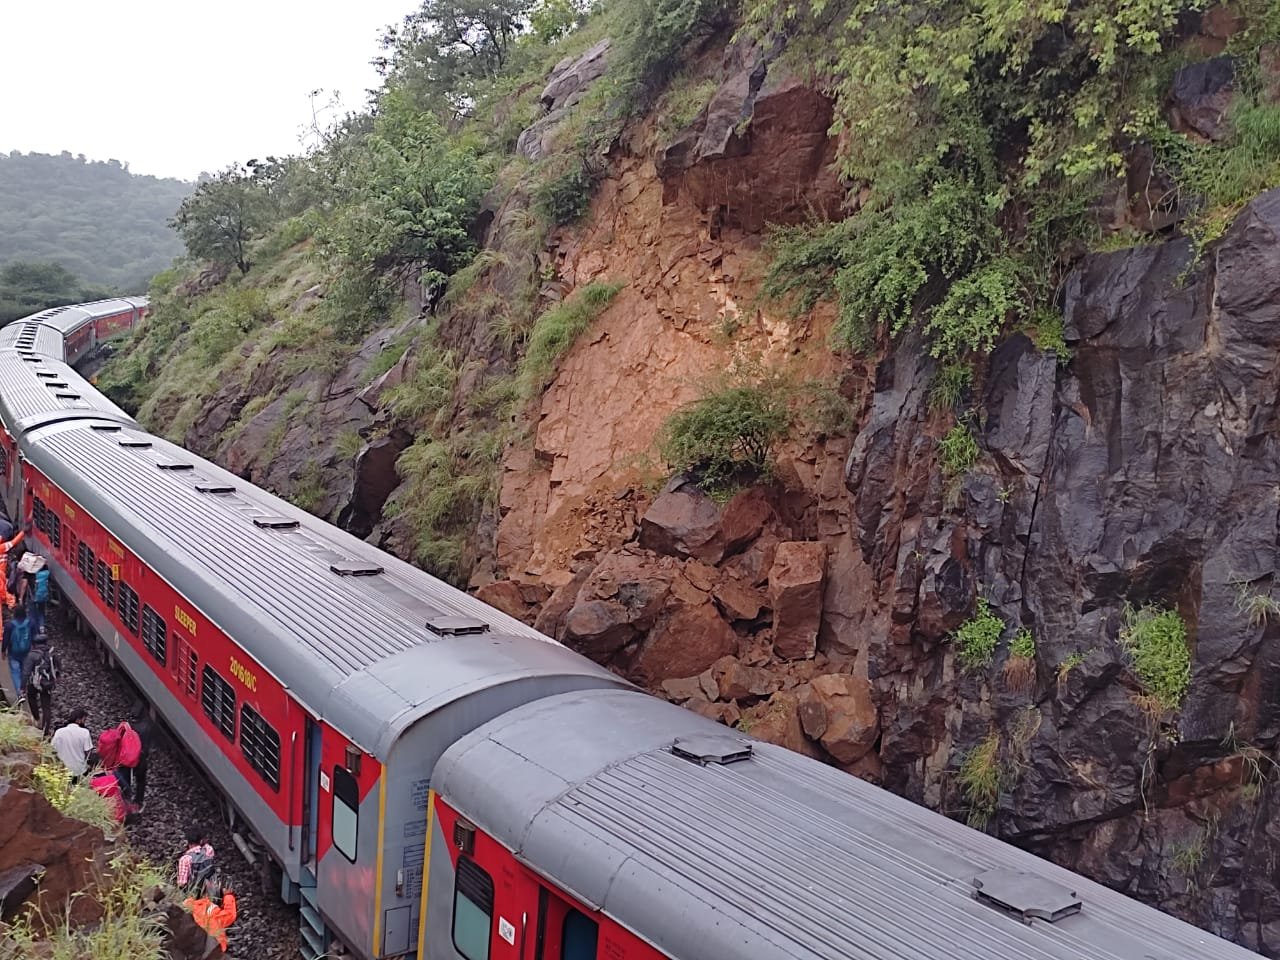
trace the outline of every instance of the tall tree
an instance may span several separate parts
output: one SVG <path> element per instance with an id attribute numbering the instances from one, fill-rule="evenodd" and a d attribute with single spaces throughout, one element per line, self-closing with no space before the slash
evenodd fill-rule
<path id="1" fill-rule="evenodd" d="M 383 35 L 382 46 L 389 54 L 375 62 L 385 73 L 395 73 L 421 91 L 424 101 L 443 112 L 465 114 L 470 103 L 470 91 L 475 81 L 496 79 L 506 64 L 516 39 L 528 26 L 535 0 L 423 0 L 420 8 L 406 17 L 400 26 L 391 28 Z"/>
<path id="2" fill-rule="evenodd" d="M 250 166 L 233 165 L 200 184 L 194 193 L 183 202 L 171 224 L 178 232 L 191 256 L 236 266 L 243 275 L 251 268 L 249 245 L 259 235 L 269 219 L 270 203 L 263 181 Z"/>

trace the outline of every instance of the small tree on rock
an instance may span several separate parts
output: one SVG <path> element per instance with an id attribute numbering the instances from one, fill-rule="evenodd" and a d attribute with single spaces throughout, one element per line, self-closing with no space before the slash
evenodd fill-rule
<path id="1" fill-rule="evenodd" d="M 254 172 L 250 168 L 234 165 L 201 183 L 193 194 L 184 201 L 170 224 L 179 233 L 190 255 L 195 258 L 235 265 L 243 275 L 251 268 L 248 249 L 251 242 L 259 236 L 269 220 L 269 203 L 266 193 Z"/>

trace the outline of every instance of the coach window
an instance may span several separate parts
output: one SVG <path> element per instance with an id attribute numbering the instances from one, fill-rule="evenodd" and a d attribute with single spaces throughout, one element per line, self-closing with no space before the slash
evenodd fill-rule
<path id="1" fill-rule="evenodd" d="M 235 696 L 233 688 L 210 666 L 206 665 L 202 673 L 201 703 L 203 711 L 228 740 L 235 741 Z"/>
<path id="2" fill-rule="evenodd" d="M 139 633 L 139 602 L 137 593 L 127 583 L 119 582 L 119 601 L 118 612 L 127 629 L 136 637 Z"/>
<path id="3" fill-rule="evenodd" d="M 259 714 L 247 704 L 241 707 L 240 722 L 240 741 L 242 752 L 248 763 L 263 779 L 271 788 L 278 791 L 279 783 L 280 740 L 277 731 Z"/>
<path id="4" fill-rule="evenodd" d="M 490 951 L 494 889 L 492 878 L 469 857 L 460 856 L 457 863 L 452 932 L 454 946 L 461 955 L 469 960 L 488 960 Z"/>
<path id="5" fill-rule="evenodd" d="M 81 577 L 91 591 L 94 587 L 96 562 L 94 551 L 82 542 L 79 544 L 78 563 L 78 568 Z"/>
<path id="6" fill-rule="evenodd" d="M 143 605 L 141 621 L 141 637 L 144 646 L 162 667 L 167 664 L 167 624 L 149 605 Z M 122 585 L 122 609 L 126 606 L 123 595 L 124 585 Z"/>
<path id="7" fill-rule="evenodd" d="M 561 960 L 595 960 L 597 955 L 598 923 L 577 910 L 573 909 L 566 913 L 562 933 Z"/>
<path id="8" fill-rule="evenodd" d="M 97 590 L 104 603 L 110 608 L 116 608 L 116 582 L 112 577 L 112 570 L 103 560 L 98 560 L 96 569 L 97 577 Z"/>
<path id="9" fill-rule="evenodd" d="M 334 846 L 350 861 L 354 863 L 356 859 L 357 849 L 359 798 L 358 782 L 348 770 L 340 766 L 335 766 L 333 778 L 332 835 Z"/>

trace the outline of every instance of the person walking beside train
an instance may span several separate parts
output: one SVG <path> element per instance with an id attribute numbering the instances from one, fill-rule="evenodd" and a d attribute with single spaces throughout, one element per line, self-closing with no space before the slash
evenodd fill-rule
<path id="1" fill-rule="evenodd" d="M 24 607 L 20 605 L 15 607 L 4 624 L 0 640 L 0 652 L 8 658 L 11 677 L 14 685 L 15 697 L 22 698 L 24 687 L 23 683 L 24 679 L 23 672 L 24 661 L 32 646 L 31 626 Z"/>
<path id="2" fill-rule="evenodd" d="M 46 624 L 47 608 L 50 595 L 50 571 L 48 566 L 41 557 L 41 562 L 32 576 L 32 584 L 31 595 L 35 619 L 35 629 L 38 636 L 46 633 Z"/>
<path id="3" fill-rule="evenodd" d="M 14 608 L 17 603 L 16 598 L 9 588 L 10 562 L 10 554 L 25 538 L 25 531 L 19 530 L 14 536 L 0 544 L 0 589 L 5 607 Z"/>
<path id="4" fill-rule="evenodd" d="M 188 889 L 192 892 L 199 894 L 205 881 L 213 876 L 216 866 L 216 855 L 209 842 L 208 831 L 193 825 L 186 828 L 185 835 L 187 846 L 177 863 L 177 886 L 181 889 Z"/>
<path id="5" fill-rule="evenodd" d="M 138 703 L 131 714 L 131 727 L 138 738 L 140 747 L 137 760 L 127 777 L 130 790 L 130 799 L 136 805 L 138 814 L 143 812 L 149 756 L 155 739 L 155 727 L 149 716 L 145 703 Z"/>
<path id="6" fill-rule="evenodd" d="M 72 774 L 73 782 L 77 782 L 87 774 L 93 752 L 93 739 L 85 724 L 88 715 L 85 709 L 77 707 L 72 710 L 68 722 L 57 730 L 52 737 L 52 745 L 59 758 Z"/>
<path id="7" fill-rule="evenodd" d="M 36 634 L 32 639 L 32 647 L 23 664 L 23 673 L 26 684 L 25 690 L 27 702 L 32 718 L 48 737 L 53 731 L 52 697 L 61 665 L 60 659 L 48 644 L 45 634 Z"/>

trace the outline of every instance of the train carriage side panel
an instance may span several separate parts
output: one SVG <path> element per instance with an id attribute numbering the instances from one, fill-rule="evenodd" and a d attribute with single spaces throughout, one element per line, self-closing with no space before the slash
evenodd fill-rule
<path id="1" fill-rule="evenodd" d="M 64 344 L 65 359 L 67 363 L 74 365 L 92 352 L 96 345 L 94 324 L 92 320 L 86 318 L 81 325 L 68 331 L 65 337 Z"/>
<path id="2" fill-rule="evenodd" d="M 168 724 L 189 748 L 287 870 L 297 871 L 297 802 L 291 792 L 300 781 L 301 755 L 292 747 L 306 715 L 280 684 L 242 651 L 195 603 L 180 594 L 125 545 L 128 536 L 116 536 L 81 501 L 90 497 L 75 498 L 28 464 L 28 495 L 32 534 L 38 549 L 49 561 L 59 586 Z"/>
<path id="3" fill-rule="evenodd" d="M 131 331 L 135 323 L 136 313 L 131 306 L 118 312 L 95 318 L 94 322 L 96 343 L 100 344 L 108 340 L 124 335 Z"/>

